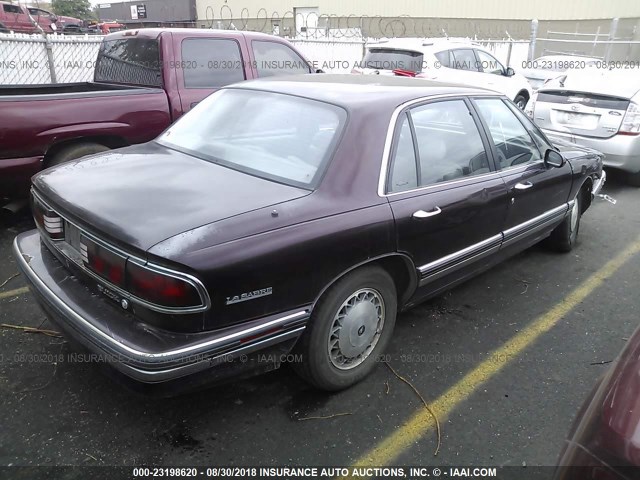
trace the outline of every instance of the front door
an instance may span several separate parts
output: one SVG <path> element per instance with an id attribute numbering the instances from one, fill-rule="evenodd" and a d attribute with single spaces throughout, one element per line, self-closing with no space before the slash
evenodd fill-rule
<path id="1" fill-rule="evenodd" d="M 409 109 L 399 117 L 385 191 L 388 196 L 396 224 L 398 250 L 409 255 L 419 269 L 422 285 L 453 273 L 486 257 L 499 249 L 502 239 L 501 229 L 507 212 L 506 190 L 499 174 L 494 171 L 487 152 L 488 143 L 479 130 L 476 116 L 466 99 L 435 100 Z"/>
<path id="2" fill-rule="evenodd" d="M 504 246 L 524 241 L 531 243 L 545 235 L 563 218 L 568 209 L 567 203 L 571 185 L 572 170 L 568 162 L 561 168 L 547 167 L 543 160 L 546 148 L 550 148 L 542 136 L 525 115 L 509 102 L 499 98 L 476 98 L 473 102 L 486 126 L 492 140 L 497 167 L 503 176 L 509 196 L 509 209 L 504 228 Z"/>

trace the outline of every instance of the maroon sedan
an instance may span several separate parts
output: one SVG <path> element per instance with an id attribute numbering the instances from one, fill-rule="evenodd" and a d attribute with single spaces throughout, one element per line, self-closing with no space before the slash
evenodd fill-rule
<path id="1" fill-rule="evenodd" d="M 560 480 L 623 480 L 640 478 L 640 327 L 630 339 L 614 364 L 594 388 L 579 413 L 562 451 L 555 479 Z"/>
<path id="2" fill-rule="evenodd" d="M 333 390 L 349 387 L 369 373 L 391 338 L 397 312 L 437 294 L 543 239 L 557 250 L 569 251 L 576 243 L 581 217 L 604 181 L 601 154 L 574 146 L 554 146 L 510 100 L 489 91 L 405 78 L 311 75 L 249 82 L 226 87 L 208 97 L 154 141 L 87 157 L 43 171 L 33 178 L 32 199 L 38 230 L 19 235 L 13 245 L 20 265 L 45 311 L 64 331 L 124 375 L 147 384 L 195 384 L 276 368 L 292 348 L 301 355 L 295 369 L 318 388 Z"/>

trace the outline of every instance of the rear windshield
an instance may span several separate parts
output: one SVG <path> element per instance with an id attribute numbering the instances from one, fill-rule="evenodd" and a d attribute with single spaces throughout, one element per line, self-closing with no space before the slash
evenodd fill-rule
<path id="1" fill-rule="evenodd" d="M 361 67 L 382 70 L 392 70 L 399 69 L 406 70 L 418 73 L 422 71 L 423 58 L 423 54 L 415 51 L 384 48 L 370 48 L 365 55 L 362 62 Z"/>
<path id="2" fill-rule="evenodd" d="M 209 96 L 167 130 L 158 140 L 162 144 L 196 157 L 256 176 L 290 185 L 311 189 L 317 185 L 334 151 L 347 116 L 345 110 L 334 105 L 289 95 L 260 91 L 233 89 L 223 89 Z"/>
<path id="3" fill-rule="evenodd" d="M 162 87 L 162 76 L 158 43 L 157 39 L 137 38 L 106 40 L 101 43 L 96 64 L 94 78 L 96 82 L 116 83 L 143 86 Z"/>

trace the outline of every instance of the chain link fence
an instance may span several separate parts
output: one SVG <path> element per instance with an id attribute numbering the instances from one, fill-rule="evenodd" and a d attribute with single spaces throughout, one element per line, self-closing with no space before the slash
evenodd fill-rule
<path id="1" fill-rule="evenodd" d="M 9 85 L 59 83 L 91 81 L 93 77 L 93 73 L 98 50 L 102 37 L 90 36 L 31 35 L 10 33 L 0 34 L 0 84 Z"/>
<path id="2" fill-rule="evenodd" d="M 419 18 L 406 15 L 397 17 L 340 16 L 320 14 L 302 8 L 280 14 L 262 9 L 252 14 L 246 8 L 235 12 L 226 4 L 217 10 L 203 2 L 196 14 L 196 20 L 173 19 L 169 11 L 155 10 L 157 18 L 118 21 L 127 28 L 183 26 L 229 30 L 257 31 L 287 38 L 316 66 L 328 72 L 347 73 L 361 60 L 367 45 L 387 38 L 446 38 L 473 41 L 489 49 L 503 65 L 521 68 L 527 61 L 545 54 L 564 54 L 596 57 L 605 60 L 640 60 L 640 19 L 587 20 L 583 21 L 559 21 Z M 0 34 L 0 84 L 23 84 L 88 81 L 92 79 L 97 51 L 103 37 L 92 35 L 36 35 Z"/>

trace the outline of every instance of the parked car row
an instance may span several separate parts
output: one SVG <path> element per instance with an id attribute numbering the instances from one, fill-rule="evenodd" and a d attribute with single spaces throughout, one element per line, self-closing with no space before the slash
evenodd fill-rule
<path id="1" fill-rule="evenodd" d="M 41 28 L 45 33 L 64 32 L 68 30 L 72 30 L 82 25 L 83 21 L 77 18 L 65 16 L 60 16 L 38 7 L 26 7 L 16 3 L 0 2 L 0 32 L 6 32 L 11 31 L 28 34 L 39 33 Z"/>
<path id="2" fill-rule="evenodd" d="M 189 29 L 147 29 L 110 34 L 101 44 L 93 83 L 0 88 L 0 113 L 11 128 L 4 134 L 0 165 L 0 196 L 26 194 L 31 183 L 31 204 L 37 228 L 15 238 L 15 257 L 41 306 L 64 333 L 108 361 L 121 380 L 179 390 L 277 368 L 282 354 L 294 350 L 304 359 L 293 367 L 318 389 L 340 390 L 364 379 L 390 340 L 397 313 L 453 286 L 540 241 L 557 250 L 569 252 L 577 241 L 581 219 L 607 178 L 602 164 L 628 171 L 632 182 L 640 184 L 640 83 L 634 73 L 556 71 L 541 80 L 536 94 L 523 76 L 502 65 L 486 49 L 469 42 L 397 40 L 370 45 L 355 76 L 314 75 L 311 65 L 287 40 L 255 33 Z M 577 422 L 560 462 L 562 466 L 595 465 L 609 475 L 615 463 L 640 464 L 630 444 L 637 425 L 635 412 L 638 333 L 614 369 L 601 383 Z M 593 478 L 569 468 L 560 468 L 557 478 Z M 611 397 L 622 398 L 614 409 Z"/>

